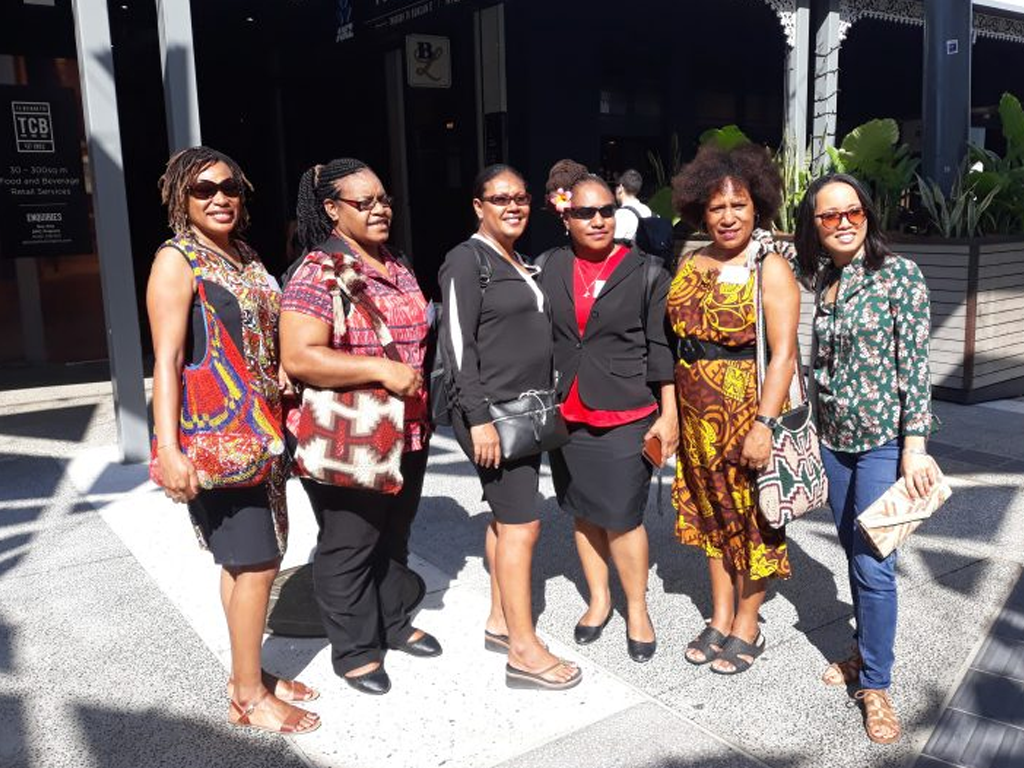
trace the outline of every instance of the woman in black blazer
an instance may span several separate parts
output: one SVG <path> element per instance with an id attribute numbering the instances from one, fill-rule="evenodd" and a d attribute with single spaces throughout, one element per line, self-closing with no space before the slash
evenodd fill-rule
<path id="1" fill-rule="evenodd" d="M 571 442 L 551 455 L 552 474 L 560 507 L 574 516 L 575 541 L 589 590 L 589 607 L 574 630 L 577 644 L 588 644 L 598 639 L 612 616 L 608 561 L 614 562 L 627 599 L 627 650 L 633 661 L 647 662 L 656 650 L 655 633 L 647 611 L 646 594 L 649 566 L 647 534 L 642 522 L 653 468 L 641 455 L 645 440 L 657 436 L 664 456 L 674 454 L 678 440 L 678 424 L 673 382 L 673 358 L 666 339 L 665 306 L 670 277 L 653 257 L 614 243 L 615 198 L 605 181 L 573 161 L 560 161 L 552 170 L 547 189 L 558 189 L 562 217 L 571 243 L 544 256 L 540 282 L 551 302 L 555 342 L 555 361 L 562 412 L 570 426 Z"/>

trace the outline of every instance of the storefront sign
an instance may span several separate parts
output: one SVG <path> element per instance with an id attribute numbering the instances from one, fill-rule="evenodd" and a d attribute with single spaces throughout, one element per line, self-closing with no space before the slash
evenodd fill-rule
<path id="1" fill-rule="evenodd" d="M 423 35 L 406 35 L 407 80 L 410 88 L 451 88 L 451 64 L 450 41 L 447 37 Z"/>
<path id="2" fill-rule="evenodd" d="M 0 86 L 0 253 L 6 258 L 71 255 L 91 252 L 93 248 L 89 225 L 89 202 L 84 187 L 81 157 L 81 139 L 74 92 L 69 89 L 22 86 Z"/>
<path id="3" fill-rule="evenodd" d="M 420 19 L 442 9 L 460 5 L 464 0 L 335 0 L 336 4 L 337 29 L 336 42 L 341 42 L 357 36 L 361 30 L 383 30 L 395 28 L 415 20 Z"/>

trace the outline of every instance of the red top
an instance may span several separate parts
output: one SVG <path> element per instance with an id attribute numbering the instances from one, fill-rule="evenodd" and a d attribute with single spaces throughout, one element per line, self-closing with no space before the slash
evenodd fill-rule
<path id="1" fill-rule="evenodd" d="M 582 339 L 596 298 L 608 278 L 615 270 L 629 251 L 621 245 L 602 262 L 593 262 L 574 257 L 574 272 L 573 289 L 576 318 L 579 333 Z M 607 428 L 631 423 L 656 411 L 658 407 L 656 403 L 633 409 L 618 411 L 592 409 L 583 402 L 578 394 L 578 377 L 572 381 L 569 393 L 561 408 L 562 415 L 568 421 L 599 428 Z"/>

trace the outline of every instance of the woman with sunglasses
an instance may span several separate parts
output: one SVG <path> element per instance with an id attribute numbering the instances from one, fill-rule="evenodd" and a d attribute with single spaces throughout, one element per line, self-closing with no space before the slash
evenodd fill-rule
<path id="1" fill-rule="evenodd" d="M 412 614 L 425 595 L 425 582 L 408 567 L 408 540 L 421 495 L 426 466 L 430 431 L 423 367 L 429 332 L 426 301 L 409 266 L 386 246 L 392 219 L 392 202 L 375 172 L 359 160 L 343 158 L 306 170 L 298 186 L 297 233 L 305 257 L 286 285 L 281 315 L 281 342 L 283 367 L 296 381 L 322 388 L 380 386 L 405 399 L 403 452 L 400 469 L 404 484 L 396 496 L 325 484 L 303 477 L 302 481 L 320 528 L 313 566 L 315 594 L 331 646 L 334 671 L 358 692 L 381 695 L 390 691 L 391 682 L 382 662 L 388 648 L 424 658 L 440 655 L 442 648 L 434 637 L 412 625 Z M 395 342 L 400 361 L 387 358 L 368 315 L 360 311 L 349 311 L 341 334 L 335 333 L 333 303 L 325 268 L 340 252 L 359 270 L 366 284 L 360 299 L 369 301 L 380 313 Z M 298 418 L 298 409 L 288 413 L 288 426 L 294 433 Z"/>
<path id="2" fill-rule="evenodd" d="M 529 222 L 531 198 L 520 173 L 507 165 L 492 165 L 482 170 L 474 183 L 473 204 L 479 227 L 471 237 L 448 252 L 439 274 L 445 313 L 440 348 L 451 379 L 452 424 L 458 442 L 475 467 L 494 518 L 486 531 L 485 552 L 491 580 L 491 609 L 485 625 L 485 648 L 507 654 L 506 683 L 509 687 L 561 690 L 575 686 L 583 678 L 580 668 L 551 654 L 535 633 L 531 601 L 531 557 L 540 532 L 538 487 L 540 454 L 503 462 L 498 434 L 489 411 L 489 403 L 514 400 L 527 391 L 551 389 L 553 376 L 550 305 L 514 246 Z"/>
<path id="3" fill-rule="evenodd" d="M 900 726 L 889 695 L 897 619 L 896 552 L 879 560 L 855 524 L 856 518 L 902 476 L 911 498 L 927 495 L 938 478 L 938 469 L 925 444 L 931 431 L 929 356 L 930 311 L 927 287 L 917 264 L 890 251 L 883 237 L 871 199 L 859 180 L 841 173 L 816 179 L 809 187 L 798 213 L 795 240 L 799 271 L 818 296 L 813 327 L 818 349 L 813 365 L 815 405 L 831 504 L 841 545 L 846 553 L 855 620 L 855 648 L 850 658 L 830 664 L 822 678 L 827 685 L 855 685 L 864 708 L 867 737 L 877 743 L 891 743 L 899 738 Z"/>
<path id="4" fill-rule="evenodd" d="M 766 148 L 748 144 L 728 151 L 707 145 L 673 179 L 674 205 L 689 225 L 702 228 L 710 239 L 709 245 L 683 256 L 668 296 L 668 316 L 676 336 L 679 360 L 675 369 L 682 437 L 672 496 L 678 512 L 676 530 L 682 543 L 702 548 L 708 559 L 713 614 L 705 627 L 688 645 L 684 658 L 693 665 L 709 664 L 714 673 L 729 675 L 745 672 L 765 648 L 765 638 L 759 629 L 758 616 L 769 578 L 788 578 L 791 572 L 784 530 L 771 528 L 758 510 L 755 473 L 765 467 L 770 455 L 773 424 L 783 410 L 796 365 L 796 335 L 799 317 L 799 289 L 787 262 L 770 248 L 771 234 L 757 225 L 769 227 L 782 201 L 781 178 Z M 762 273 L 766 334 L 771 354 L 760 397 L 757 389 L 755 296 L 758 262 Z"/>
<path id="5" fill-rule="evenodd" d="M 575 642 L 584 646 L 599 639 L 613 614 L 609 581 L 609 561 L 613 562 L 626 596 L 626 647 L 632 661 L 649 662 L 657 648 L 646 600 L 649 567 L 648 540 L 643 522 L 653 467 L 643 456 L 644 442 L 656 437 L 664 458 L 674 454 L 678 440 L 677 410 L 672 380 L 673 358 L 666 339 L 665 302 L 670 279 L 658 260 L 632 247 L 615 244 L 615 197 L 607 183 L 578 163 L 563 159 L 552 168 L 546 188 L 556 190 L 570 244 L 545 254 L 540 282 L 551 299 L 561 410 L 570 427 L 570 442 L 550 455 L 557 498 L 562 509 L 573 516 L 576 547 L 589 589 L 588 607 L 574 629 Z"/>
<path id="6" fill-rule="evenodd" d="M 220 592 L 231 643 L 230 722 L 286 734 L 308 733 L 320 726 L 319 717 L 290 703 L 314 700 L 318 692 L 296 681 L 277 679 L 261 670 L 260 655 L 270 590 L 286 546 L 287 526 L 283 463 L 276 461 L 269 481 L 256 487 L 200 489 L 196 469 L 181 450 L 178 437 L 182 408 L 182 372 L 184 364 L 200 364 L 207 348 L 204 312 L 196 289 L 202 279 L 207 300 L 245 361 L 250 383 L 280 416 L 281 391 L 285 380 L 280 376 L 276 340 L 281 291 L 254 251 L 239 237 L 249 221 L 243 198 L 251 186 L 235 161 L 207 147 L 195 147 L 173 154 L 158 184 L 174 235 L 156 253 L 147 288 L 147 306 L 154 348 L 153 409 L 157 453 L 165 494 L 178 503 L 186 503 L 200 541 L 221 567 Z"/>

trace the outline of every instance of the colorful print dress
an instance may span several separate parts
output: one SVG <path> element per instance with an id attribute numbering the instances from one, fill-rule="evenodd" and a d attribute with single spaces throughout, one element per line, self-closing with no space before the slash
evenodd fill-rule
<path id="1" fill-rule="evenodd" d="M 279 355 L 277 345 L 278 325 L 282 293 L 276 281 L 268 272 L 253 249 L 240 240 L 234 243 L 243 263 L 241 270 L 219 254 L 207 248 L 190 236 L 178 236 L 163 244 L 181 252 L 195 264 L 207 286 L 207 297 L 234 340 L 241 338 L 241 352 L 246 361 L 253 386 L 262 393 L 280 422 L 281 418 L 281 394 L 278 377 Z M 276 460 L 267 485 L 267 493 L 279 552 L 283 555 L 286 547 L 288 527 L 285 487 L 287 477 L 284 456 Z M 202 328 L 201 309 L 197 293 L 193 301 L 191 329 Z M 206 544 L 199 526 L 193 521 L 199 543 L 205 550 Z M 205 343 L 192 331 L 190 335 L 196 347 Z M 237 309 L 223 303 L 233 298 Z M 204 348 L 197 348 L 194 353 L 201 357 Z M 233 321 L 237 312 L 241 329 Z M 224 290 L 211 289 L 211 284 Z"/>
<path id="2" fill-rule="evenodd" d="M 754 579 L 790 576 L 790 566 L 783 530 L 770 529 L 756 507 L 756 484 L 751 473 L 738 465 L 744 439 L 752 425 L 757 409 L 755 360 L 699 360 L 690 365 L 681 360 L 676 363 L 675 380 L 681 424 L 680 443 L 672 496 L 677 512 L 676 532 L 682 543 L 701 547 L 710 558 L 726 558 L 735 572 L 748 574 Z M 684 260 L 669 289 L 667 313 L 674 332 L 680 337 L 693 336 L 701 340 L 732 347 L 753 345 L 756 336 L 754 299 L 755 275 L 752 269 L 745 283 L 719 282 L 719 269 L 699 270 L 691 257 Z"/>

